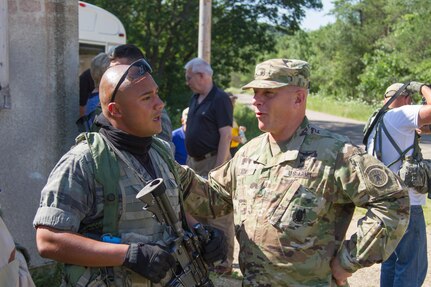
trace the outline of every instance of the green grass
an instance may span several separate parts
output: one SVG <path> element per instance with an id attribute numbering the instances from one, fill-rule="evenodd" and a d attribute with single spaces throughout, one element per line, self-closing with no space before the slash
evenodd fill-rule
<path id="1" fill-rule="evenodd" d="M 361 121 L 367 121 L 369 116 L 371 115 L 376 108 L 375 106 L 371 106 L 365 103 L 357 101 L 339 101 L 335 99 L 327 97 L 322 97 L 313 94 L 308 97 L 307 102 L 307 109 L 315 111 L 327 113 L 333 115 L 344 117 Z"/>

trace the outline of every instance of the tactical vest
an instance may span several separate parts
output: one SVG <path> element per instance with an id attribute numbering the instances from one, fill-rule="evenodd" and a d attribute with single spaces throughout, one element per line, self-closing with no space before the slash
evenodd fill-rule
<path id="1" fill-rule="evenodd" d="M 129 244 L 135 242 L 147 243 L 151 242 L 166 246 L 172 237 L 170 228 L 161 224 L 156 220 L 151 212 L 142 209 L 142 203 L 135 196 L 152 178 L 140 163 L 130 153 L 121 152 L 127 163 L 116 155 L 99 133 L 84 133 L 77 137 L 76 143 L 86 140 L 94 160 L 96 189 L 103 189 L 104 205 L 103 222 L 98 222 L 92 227 L 96 229 L 102 225 L 103 234 L 107 234 L 122 238 L 120 243 Z M 123 267 L 105 268 L 89 268 L 73 265 L 65 265 L 65 279 L 62 286 L 131 286 L 135 287 L 148 286 L 153 286 L 150 281 L 128 269 Z M 163 178 L 166 186 L 166 193 L 175 211 L 179 214 L 180 210 L 179 193 L 176 178 L 177 177 L 172 158 L 169 151 L 169 146 L 160 140 L 154 137 L 149 153 L 157 177 Z M 143 180 L 137 176 L 136 172 L 143 176 Z M 82 233 L 92 232 L 87 228 Z M 120 194 L 122 200 L 118 201 Z"/>

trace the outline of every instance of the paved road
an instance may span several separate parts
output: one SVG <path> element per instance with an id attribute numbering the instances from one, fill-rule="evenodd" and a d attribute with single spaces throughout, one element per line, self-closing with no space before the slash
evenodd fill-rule
<path id="1" fill-rule="evenodd" d="M 330 115 L 324 113 L 307 110 L 306 114 L 309 120 L 314 124 L 320 127 L 320 128 L 329 130 L 349 137 L 352 142 L 357 145 L 362 145 L 362 141 L 363 137 L 362 133 L 365 123 L 358 121 L 340 117 Z"/>

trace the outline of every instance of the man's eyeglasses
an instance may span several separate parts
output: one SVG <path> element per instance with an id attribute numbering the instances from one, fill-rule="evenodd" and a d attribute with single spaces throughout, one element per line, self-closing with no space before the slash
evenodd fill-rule
<path id="1" fill-rule="evenodd" d="M 134 81 L 143 76 L 147 73 L 151 73 L 152 69 L 150 65 L 143 59 L 139 59 L 131 64 L 127 69 L 120 79 L 115 88 L 111 96 L 111 98 L 110 103 L 114 102 L 116 94 L 121 85 L 124 81 L 126 78 L 130 81 Z"/>

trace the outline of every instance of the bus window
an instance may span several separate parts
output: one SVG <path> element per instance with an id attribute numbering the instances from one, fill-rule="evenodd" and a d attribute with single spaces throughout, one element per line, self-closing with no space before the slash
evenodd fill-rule
<path id="1" fill-rule="evenodd" d="M 91 60 L 97 55 L 102 52 L 105 52 L 105 46 L 101 45 L 90 44 L 80 43 L 79 46 L 79 52 L 80 70 L 80 74 L 86 69 L 90 67 L 91 63 Z"/>

